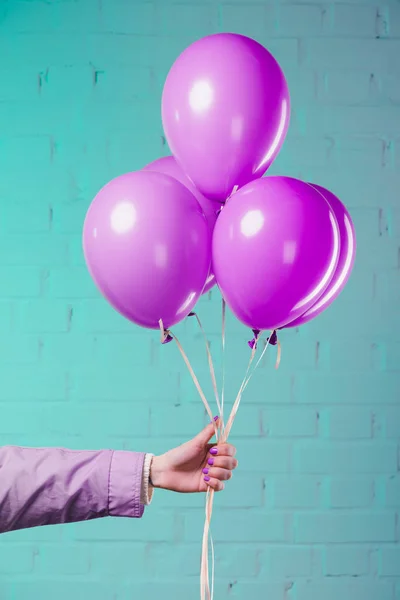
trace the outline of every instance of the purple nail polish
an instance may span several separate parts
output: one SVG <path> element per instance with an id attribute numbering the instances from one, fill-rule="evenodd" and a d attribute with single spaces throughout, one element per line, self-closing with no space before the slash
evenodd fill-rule
<path id="1" fill-rule="evenodd" d="M 213 465 L 214 464 L 214 460 L 213 458 L 209 458 L 207 462 L 208 462 L 209 465 Z"/>
<path id="2" fill-rule="evenodd" d="M 218 449 L 215 447 L 213 447 L 212 449 L 211 447 L 210 454 L 214 455 L 214 456 L 218 454 Z"/>
<path id="3" fill-rule="evenodd" d="M 206 482 L 210 481 L 210 477 L 206 475 L 204 478 L 204 479 Z"/>
<path id="4" fill-rule="evenodd" d="M 218 415 L 214 417 L 214 421 L 216 421 L 220 418 L 219 417 Z"/>
<path id="5" fill-rule="evenodd" d="M 209 469 L 207 468 L 205 468 L 202 470 L 203 474 L 207 475 L 209 473 Z"/>

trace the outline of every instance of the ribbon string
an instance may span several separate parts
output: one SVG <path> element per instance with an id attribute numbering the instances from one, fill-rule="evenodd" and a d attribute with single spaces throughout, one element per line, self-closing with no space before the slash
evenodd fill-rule
<path id="1" fill-rule="evenodd" d="M 209 343 L 200 319 L 195 312 L 189 314 L 195 317 L 203 337 L 205 344 L 212 384 L 219 413 L 219 419 L 218 424 L 214 421 L 212 411 L 188 357 L 176 335 L 164 327 L 162 320 L 159 321 L 161 336 L 161 343 L 164 344 L 174 340 L 181 355 L 186 365 L 205 408 L 210 420 L 214 425 L 215 435 L 218 442 L 226 443 L 228 439 L 238 411 L 243 394 L 264 356 L 271 342 L 277 346 L 277 358 L 275 368 L 278 369 L 281 358 L 281 346 L 274 330 L 266 340 L 264 348 L 255 365 L 253 365 L 262 331 L 254 330 L 254 343 L 250 344 L 251 352 L 246 371 L 231 410 L 227 423 L 224 423 L 225 370 L 226 322 L 226 305 L 223 299 L 222 304 L 222 381 L 221 400 L 218 391 L 218 387 Z M 214 546 L 211 533 L 211 523 L 215 493 L 212 488 L 208 488 L 206 496 L 205 509 L 205 519 L 203 532 L 200 579 L 200 600 L 213 600 L 214 592 L 214 571 L 215 567 L 214 552 Z M 211 586 L 210 583 L 209 551 L 209 544 L 211 548 Z"/>

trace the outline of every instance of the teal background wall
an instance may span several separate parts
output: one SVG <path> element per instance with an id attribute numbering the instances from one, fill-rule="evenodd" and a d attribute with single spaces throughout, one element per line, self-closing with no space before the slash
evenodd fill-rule
<path id="1" fill-rule="evenodd" d="M 96 291 L 86 271 L 81 250 L 82 222 L 91 198 L 107 180 L 168 153 L 160 121 L 160 95 L 165 74 L 180 51 L 197 37 L 217 31 L 235 31 L 255 37 L 273 52 L 286 72 L 292 97 L 293 115 L 287 141 L 271 172 L 296 176 L 332 188 L 349 207 L 356 225 L 359 245 L 356 267 L 346 290 L 331 309 L 311 324 L 282 335 L 283 355 L 279 372 L 274 372 L 275 351 L 269 353 L 244 397 L 232 438 L 238 448 L 239 470 L 223 495 L 218 496 L 213 530 L 217 551 L 216 600 L 233 598 L 259 600 L 400 600 L 399 506 L 400 365 L 400 3 L 393 0 L 278 2 L 235 0 L 185 2 L 120 0 L 0 1 L 0 443 L 145 450 L 157 453 L 178 444 L 201 428 L 205 420 L 201 403 L 174 345 L 160 347 L 157 335 L 136 328 L 114 313 Z M 143 521 L 111 520 L 18 532 L 0 537 L 0 600 L 152 600 L 156 598 L 191 600 L 199 597 L 198 576 L 204 498 L 158 492 Z M 248 332 L 229 318 L 227 346 L 228 400 L 236 393 L 248 358 Z M 206 388 L 210 394 L 204 348 L 194 322 L 176 328 Z M 214 290 L 199 306 L 219 367 L 220 297 Z"/>

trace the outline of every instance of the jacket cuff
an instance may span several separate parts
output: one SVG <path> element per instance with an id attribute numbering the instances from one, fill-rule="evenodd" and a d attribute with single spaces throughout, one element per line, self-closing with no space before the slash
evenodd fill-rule
<path id="1" fill-rule="evenodd" d="M 154 455 L 152 454 L 146 454 L 144 460 L 143 473 L 142 477 L 141 498 L 141 504 L 146 506 L 150 504 L 152 499 L 154 489 L 150 481 L 150 470 L 152 462 Z"/>
<path id="2" fill-rule="evenodd" d="M 143 515 L 144 507 L 141 503 L 141 497 L 142 477 L 145 454 L 126 451 L 113 451 L 111 459 L 109 477 L 108 500 L 109 516 L 139 518 Z"/>

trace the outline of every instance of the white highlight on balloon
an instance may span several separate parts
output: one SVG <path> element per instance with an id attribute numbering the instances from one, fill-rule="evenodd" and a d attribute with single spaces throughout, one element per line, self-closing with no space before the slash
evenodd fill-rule
<path id="1" fill-rule="evenodd" d="M 333 249 L 330 262 L 325 274 L 316 287 L 304 298 L 293 307 L 293 310 L 297 310 L 301 308 L 319 297 L 327 286 L 332 277 L 337 265 L 340 247 L 340 242 L 339 229 L 336 218 L 332 212 L 330 211 L 329 216 L 333 232 Z"/>
<path id="2" fill-rule="evenodd" d="M 322 307 L 330 303 L 339 292 L 344 284 L 350 273 L 355 249 L 355 240 L 351 223 L 347 215 L 344 215 L 344 223 L 346 231 L 348 246 L 343 269 L 341 275 L 332 286 L 328 291 L 321 300 L 318 301 L 304 314 L 311 315 Z"/>
<path id="3" fill-rule="evenodd" d="M 286 99 L 282 99 L 281 114 L 279 122 L 277 131 L 274 139 L 267 153 L 253 171 L 253 174 L 257 172 L 265 165 L 271 160 L 281 142 L 284 132 L 286 124 L 288 111 L 288 103 Z"/>
<path id="4" fill-rule="evenodd" d="M 120 202 L 114 209 L 111 214 L 111 226 L 114 231 L 119 234 L 124 234 L 131 230 L 134 226 L 136 222 L 136 216 L 137 218 L 135 207 L 129 202 Z"/>
<path id="5" fill-rule="evenodd" d="M 213 90 L 209 83 L 205 80 L 200 80 L 195 83 L 190 91 L 189 96 L 189 102 L 191 107 L 195 112 L 199 113 L 203 112 L 209 108 L 213 102 L 214 96 Z"/>
<path id="6" fill-rule="evenodd" d="M 196 295 L 196 292 L 190 292 L 189 294 L 182 305 L 179 308 L 177 312 L 177 315 L 181 315 L 181 314 L 186 312 L 193 301 Z"/>
<path id="7" fill-rule="evenodd" d="M 240 227 L 241 233 L 246 237 L 252 237 L 256 235 L 262 228 L 264 224 L 265 219 L 263 213 L 259 209 L 255 210 L 252 210 L 246 213 L 242 219 L 241 218 Z"/>

